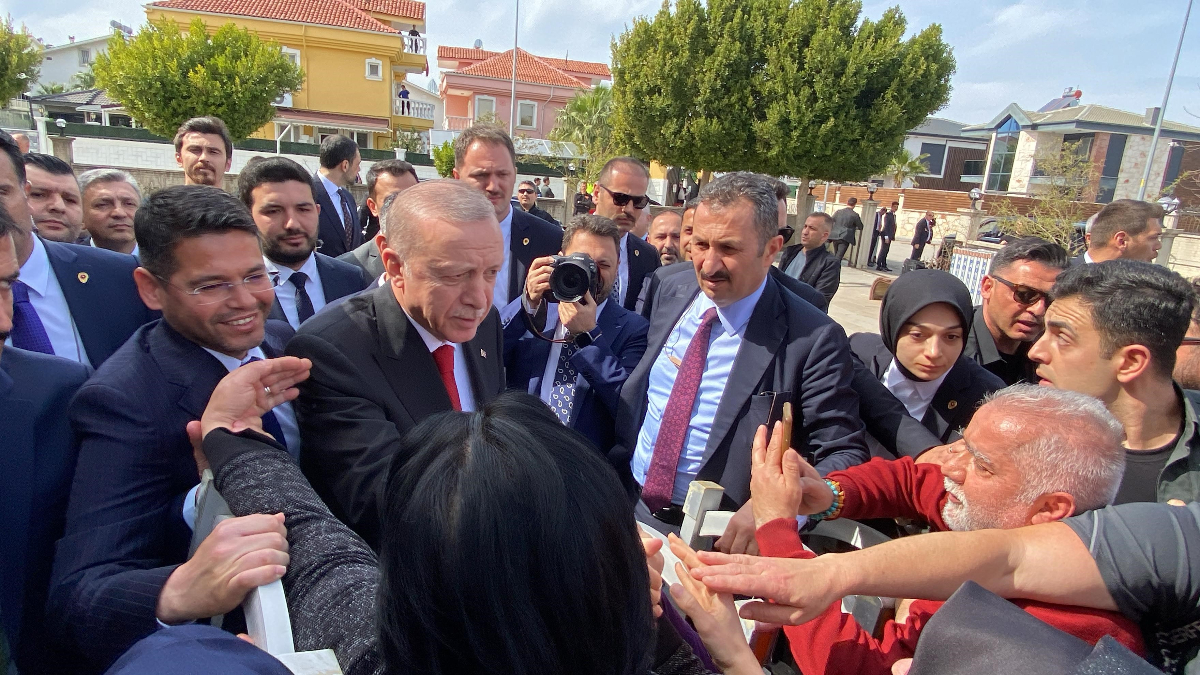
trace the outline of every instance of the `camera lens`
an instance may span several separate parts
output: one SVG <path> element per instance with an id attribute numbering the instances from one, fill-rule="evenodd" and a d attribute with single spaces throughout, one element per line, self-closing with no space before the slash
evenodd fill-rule
<path id="1" fill-rule="evenodd" d="M 564 258 L 559 261 L 551 274 L 550 280 L 551 292 L 558 301 L 570 303 L 579 302 L 591 288 L 591 273 L 580 261 Z"/>

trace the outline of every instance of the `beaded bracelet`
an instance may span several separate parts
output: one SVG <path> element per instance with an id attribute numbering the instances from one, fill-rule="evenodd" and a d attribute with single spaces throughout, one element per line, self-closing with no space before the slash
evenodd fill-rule
<path id="1" fill-rule="evenodd" d="M 841 513 L 844 503 L 844 493 L 838 481 L 825 479 L 825 481 L 832 491 L 834 496 L 833 501 L 830 507 L 821 513 L 809 516 L 810 520 L 817 521 L 837 518 Z"/>

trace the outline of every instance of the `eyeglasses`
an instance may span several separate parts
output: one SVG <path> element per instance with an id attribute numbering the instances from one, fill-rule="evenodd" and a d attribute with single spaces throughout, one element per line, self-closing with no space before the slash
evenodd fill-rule
<path id="1" fill-rule="evenodd" d="M 1040 290 L 1011 282 L 992 273 L 991 278 L 992 278 L 1010 288 L 1017 303 L 1027 306 L 1032 306 L 1043 300 L 1050 301 L 1049 294 Z"/>
<path id="2" fill-rule="evenodd" d="M 525 195 L 534 193 L 535 191 L 531 189 L 524 188 L 517 190 L 518 194 L 520 194 Z"/>
<path id="3" fill-rule="evenodd" d="M 1200 345 L 1200 337 L 1184 337 L 1181 342 L 1181 346 L 1193 346 Z"/>
<path id="4" fill-rule="evenodd" d="M 624 207 L 632 200 L 635 209 L 644 209 L 649 203 L 649 197 L 645 195 L 636 196 L 618 192 L 614 192 L 605 186 L 597 183 L 597 186 L 609 193 L 615 205 L 619 207 Z"/>
<path id="5" fill-rule="evenodd" d="M 230 298 L 238 286 L 244 286 L 250 293 L 258 293 L 273 290 L 278 280 L 278 274 L 271 272 L 263 272 L 248 276 L 239 282 L 223 282 L 207 284 L 188 290 L 172 284 L 166 279 L 158 277 L 162 282 L 179 290 L 195 298 L 198 305 L 206 305 L 222 302 Z"/>

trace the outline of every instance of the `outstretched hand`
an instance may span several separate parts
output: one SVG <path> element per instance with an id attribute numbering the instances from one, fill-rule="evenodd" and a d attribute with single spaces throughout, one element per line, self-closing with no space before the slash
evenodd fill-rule
<path id="1" fill-rule="evenodd" d="M 216 387 L 202 416 L 200 424 L 201 438 L 216 428 L 225 428 L 235 433 L 248 429 L 262 433 L 261 416 L 283 403 L 294 399 L 300 394 L 294 385 L 308 378 L 311 367 L 311 360 L 292 357 L 282 357 L 252 362 L 240 367 L 226 375 Z"/>
<path id="2" fill-rule="evenodd" d="M 831 554 L 813 559 L 769 558 L 700 551 L 697 555 L 698 560 L 705 565 L 691 571 L 691 576 L 700 581 L 711 591 L 760 598 L 771 602 L 759 601 L 748 603 L 742 607 L 740 615 L 744 618 L 772 624 L 797 625 L 817 617 L 831 604 L 842 597 L 835 568 L 829 563 L 837 556 Z"/>
<path id="3" fill-rule="evenodd" d="M 761 527 L 772 520 L 819 513 L 828 509 L 833 499 L 832 491 L 814 468 L 801 458 L 794 449 L 783 447 L 786 440 L 782 422 L 777 422 L 769 438 L 765 425 L 758 427 L 752 449 L 751 502 L 753 506 L 756 527 Z"/>

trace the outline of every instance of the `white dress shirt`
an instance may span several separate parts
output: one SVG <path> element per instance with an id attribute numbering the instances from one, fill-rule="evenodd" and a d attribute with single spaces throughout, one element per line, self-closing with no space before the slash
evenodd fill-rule
<path id="1" fill-rule="evenodd" d="M 46 249 L 40 237 L 33 235 L 33 251 L 18 273 L 20 280 L 28 286 L 30 303 L 36 311 L 57 356 L 90 365 L 90 362 L 77 327 L 72 317 L 64 294 L 50 263 Z M 4 343 L 11 346 L 12 341 L 10 336 Z"/>
<path id="2" fill-rule="evenodd" d="M 139 257 L 139 247 L 136 243 L 133 249 L 129 255 L 131 255 L 135 257 Z M 89 245 L 94 248 L 101 248 L 96 245 L 95 239 L 89 239 Z"/>
<path id="3" fill-rule="evenodd" d="M 1085 263 L 1090 264 L 1096 263 L 1095 262 L 1090 255 L 1090 252 L 1085 251 L 1084 254 L 1084 259 Z"/>
<path id="4" fill-rule="evenodd" d="M 426 329 L 405 312 L 409 322 L 417 331 L 426 345 L 431 355 L 438 348 L 444 345 L 451 345 L 454 349 L 454 374 L 455 382 L 458 392 L 461 411 L 475 412 L 475 404 L 473 393 L 472 384 L 461 344 L 438 340 Z"/>
<path id="5" fill-rule="evenodd" d="M 274 272 L 279 275 L 275 289 L 275 295 L 289 323 L 293 328 L 298 329 L 300 324 L 296 302 L 296 288 L 290 281 L 291 276 L 297 271 L 307 275 L 305 289 L 313 307 L 314 312 L 318 312 L 327 304 L 316 261 L 316 253 L 312 252 L 299 270 L 293 270 L 289 267 L 278 265 L 264 257 L 264 261 L 268 271 Z"/>
<path id="6" fill-rule="evenodd" d="M 498 273 L 494 289 L 494 305 L 499 310 L 504 308 L 510 303 L 509 292 L 509 279 L 512 262 L 511 246 L 513 210 L 510 203 L 508 214 L 499 223 L 503 238 L 504 256 L 502 265 Z M 522 284 L 518 287 L 523 287 L 523 279 Z"/>
<path id="7" fill-rule="evenodd" d="M 922 420 L 937 391 L 948 374 L 949 370 L 933 381 L 919 381 L 908 378 L 900 370 L 894 358 L 885 372 L 883 382 L 889 391 L 903 404 L 910 415 L 918 421 Z"/>
<path id="8" fill-rule="evenodd" d="M 627 256 L 629 232 L 625 232 L 621 237 L 618 247 L 618 256 L 619 260 L 618 269 L 618 292 L 616 300 L 621 306 L 625 306 L 625 299 L 629 286 L 629 275 L 630 277 L 628 254 Z"/>
<path id="9" fill-rule="evenodd" d="M 724 308 L 717 308 L 718 321 L 713 324 L 703 374 L 677 468 L 672 503 L 682 504 L 692 481 L 701 469 L 713 422 L 743 339 L 751 315 L 764 290 L 766 278 L 750 295 Z M 651 462 L 663 415 L 679 370 L 671 360 L 672 356 L 682 362 L 692 338 L 700 326 L 704 312 L 716 304 L 701 291 L 672 329 L 663 348 L 656 357 L 649 376 L 646 414 L 639 433 L 631 464 L 633 477 L 640 484 L 644 484 Z"/>
<path id="10" fill-rule="evenodd" d="M 330 180 L 322 173 L 318 171 L 318 174 L 335 208 L 338 220 L 341 221 L 344 227 L 350 227 L 354 225 L 353 221 L 349 223 L 345 222 L 347 214 L 353 220 L 357 215 L 353 213 L 346 214 L 343 208 L 343 204 L 339 190 L 339 187 Z"/>
<path id="11" fill-rule="evenodd" d="M 562 343 L 556 342 L 551 344 L 550 351 L 544 372 L 539 396 L 545 402 L 549 403 L 557 367 L 563 347 Z M 565 338 L 567 330 L 565 324 L 560 323 L 557 309 L 558 303 L 549 303 L 547 307 L 547 323 L 555 326 L 554 339 L 561 340 Z M 596 317 L 600 316 L 606 308 L 608 297 L 596 308 Z"/>

